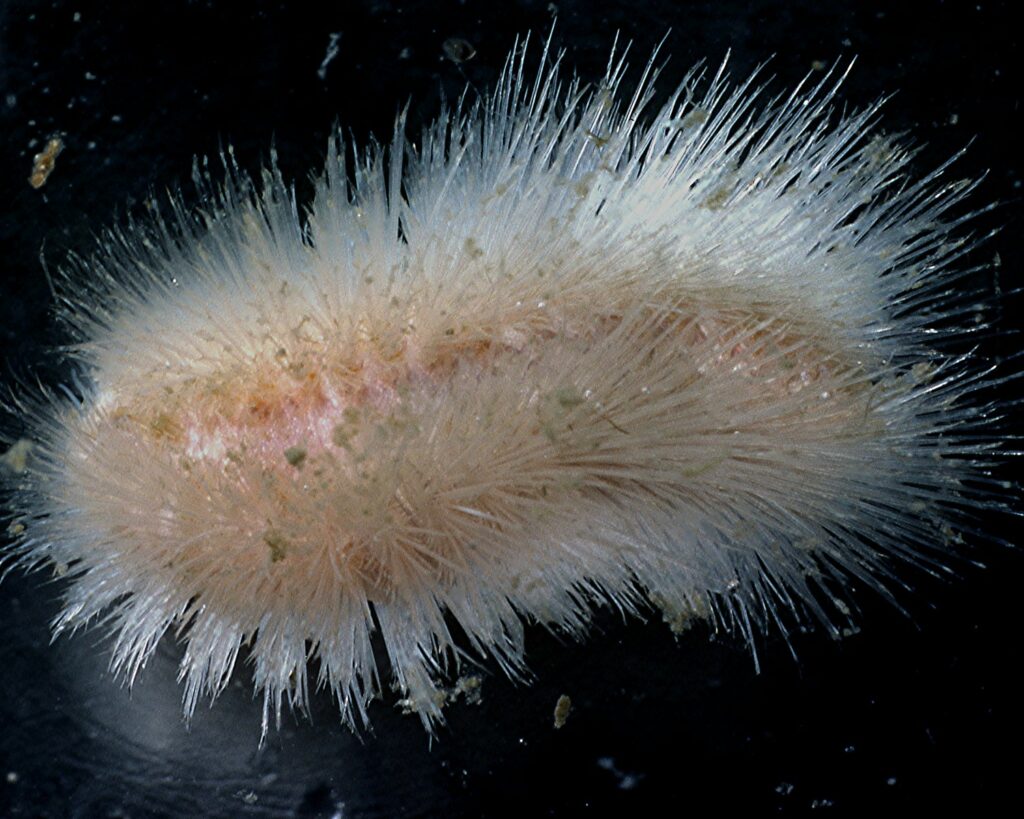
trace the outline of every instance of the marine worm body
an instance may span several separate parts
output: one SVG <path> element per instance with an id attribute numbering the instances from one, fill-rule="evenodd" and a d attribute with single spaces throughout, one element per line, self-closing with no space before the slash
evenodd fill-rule
<path id="1" fill-rule="evenodd" d="M 183 640 L 184 709 L 190 715 L 202 694 L 218 695 L 246 646 L 265 705 L 264 727 L 289 704 L 305 705 L 312 659 L 347 723 L 365 724 L 368 703 L 393 681 L 429 728 L 441 717 L 444 679 L 467 653 L 490 658 L 515 678 L 524 673 L 524 621 L 582 636 L 594 607 L 607 603 L 632 613 L 660 610 L 677 630 L 696 615 L 751 639 L 762 628 L 812 619 L 836 629 L 851 582 L 888 595 L 900 563 L 939 568 L 969 516 L 1002 503 L 986 472 L 1002 455 L 990 410 L 975 395 L 992 378 L 982 363 L 936 350 L 932 328 L 968 321 L 956 262 L 965 250 L 955 209 L 973 185 L 948 179 L 946 166 L 916 181 L 908 176 L 910 153 L 873 129 L 879 105 L 843 118 L 835 113 L 836 72 L 769 101 L 752 78 L 737 86 L 693 70 L 665 105 L 655 108 L 653 60 L 636 89 L 622 95 L 623 59 L 616 57 L 596 87 L 561 81 L 557 66 L 527 77 L 525 49 L 516 49 L 491 96 L 446 113 L 414 140 L 400 117 L 390 146 L 357 151 L 334 139 L 307 212 L 275 169 L 253 183 L 232 168 L 200 213 L 175 212 L 112 234 L 98 254 L 65 272 L 58 285 L 62 316 L 72 329 L 80 382 L 69 397 L 19 398 L 34 445 L 11 484 L 18 536 L 7 561 L 22 566 L 54 565 L 67 576 L 58 633 L 99 620 L 117 634 L 112 667 L 131 681 L 169 629 Z M 384 647 L 389 668 L 376 666 L 373 641 Z"/>

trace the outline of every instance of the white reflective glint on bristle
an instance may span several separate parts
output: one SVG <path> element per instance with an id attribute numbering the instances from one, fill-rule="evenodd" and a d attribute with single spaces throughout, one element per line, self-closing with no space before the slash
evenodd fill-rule
<path id="1" fill-rule="evenodd" d="M 902 563 L 938 569 L 972 514 L 1005 506 L 986 470 L 1004 457 L 993 410 L 976 395 L 992 381 L 984 364 L 935 351 L 935 329 L 970 321 L 954 263 L 967 249 L 948 210 L 973 187 L 938 171 L 916 182 L 907 177 L 909 153 L 872 130 L 878 106 L 842 119 L 835 113 L 836 74 L 770 102 L 751 79 L 739 86 L 691 71 L 669 103 L 652 111 L 652 67 L 636 89 L 623 95 L 621 58 L 595 88 L 561 84 L 555 68 L 528 80 L 523 49 L 514 53 L 494 93 L 466 111 L 460 107 L 408 142 L 400 118 L 390 147 L 356 151 L 336 137 L 307 215 L 274 169 L 253 185 L 229 165 L 227 182 L 201 212 L 129 226 L 63 280 L 60 308 L 76 336 L 82 397 L 31 400 L 33 455 L 12 489 L 22 534 L 8 557 L 24 566 L 53 564 L 68 571 L 60 632 L 100 620 L 118 636 L 112 666 L 132 680 L 168 629 L 184 642 L 185 711 L 223 690 L 244 644 L 265 697 L 265 721 L 308 700 L 307 662 L 313 657 L 349 724 L 366 723 L 368 702 L 394 681 L 429 729 L 441 716 L 443 685 L 467 653 L 491 657 L 514 678 L 524 674 L 524 621 L 582 636 L 594 608 L 604 604 L 643 614 L 653 605 L 677 628 L 696 615 L 752 640 L 759 629 L 814 619 L 836 631 L 844 585 L 867 584 L 886 596 Z M 371 646 L 376 631 L 391 668 L 377 668 Z M 456 645 L 448 617 L 466 634 Z"/>

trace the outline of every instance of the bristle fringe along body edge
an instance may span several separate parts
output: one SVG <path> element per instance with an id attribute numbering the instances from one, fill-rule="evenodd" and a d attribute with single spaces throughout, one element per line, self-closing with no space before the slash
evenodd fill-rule
<path id="1" fill-rule="evenodd" d="M 606 79 L 592 89 L 561 81 L 557 64 L 529 80 L 519 47 L 489 98 L 448 112 L 410 144 L 400 117 L 390 147 L 357 151 L 336 136 L 307 214 L 274 168 L 252 183 L 228 163 L 228 180 L 216 192 L 201 170 L 207 210 L 174 212 L 109 233 L 98 256 L 73 263 L 56 284 L 62 317 L 72 332 L 79 382 L 64 394 L 21 399 L 34 447 L 12 483 L 18 535 L 7 562 L 26 567 L 53 565 L 68 577 L 58 633 L 98 620 L 116 635 L 112 667 L 131 682 L 169 629 L 186 644 L 180 670 L 186 714 L 225 687 L 243 646 L 248 646 L 267 724 L 308 697 L 307 663 L 314 658 L 347 723 L 360 726 L 387 673 L 430 730 L 442 714 L 442 679 L 469 653 L 491 657 L 513 678 L 524 675 L 524 620 L 582 636 L 594 607 L 606 603 L 635 614 L 658 608 L 677 626 L 697 615 L 752 639 L 764 627 L 814 620 L 834 629 L 850 581 L 894 598 L 901 563 L 941 571 L 960 530 L 981 514 L 1013 505 L 989 470 L 1006 458 L 997 415 L 978 395 L 996 377 L 982 361 L 938 351 L 931 327 L 968 322 L 969 284 L 956 264 L 970 243 L 956 234 L 968 216 L 953 214 L 973 184 L 950 180 L 945 166 L 915 182 L 908 177 L 910 153 L 873 130 L 879 106 L 842 118 L 834 112 L 837 72 L 769 101 L 754 77 L 739 85 L 691 71 L 664 107 L 652 109 L 654 61 L 631 96 L 620 93 L 625 61 L 613 56 Z M 373 634 L 385 647 L 390 669 L 376 668 Z"/>

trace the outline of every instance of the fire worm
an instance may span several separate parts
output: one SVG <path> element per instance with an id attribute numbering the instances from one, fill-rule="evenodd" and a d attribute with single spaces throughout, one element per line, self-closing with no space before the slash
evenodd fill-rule
<path id="1" fill-rule="evenodd" d="M 183 642 L 184 712 L 224 689 L 244 646 L 264 701 L 264 733 L 285 704 L 305 706 L 311 683 L 330 689 L 347 724 L 365 726 L 369 702 L 393 685 L 431 731 L 442 716 L 445 683 L 468 656 L 487 657 L 514 679 L 525 676 L 524 625 L 534 622 L 580 638 L 598 605 L 640 615 L 660 611 L 676 630 L 699 617 L 750 642 L 762 629 L 817 621 L 837 633 L 854 583 L 892 598 L 902 567 L 943 570 L 960 533 L 993 510 L 1009 510 L 1011 489 L 990 473 L 1007 455 L 999 415 L 981 394 L 1003 377 L 976 356 L 942 353 L 940 342 L 971 322 L 977 296 L 958 262 L 971 246 L 959 207 L 975 183 L 949 179 L 948 163 L 916 180 L 909 174 L 912 153 L 875 130 L 880 103 L 846 116 L 835 111 L 840 71 L 770 99 L 754 76 L 741 83 L 694 69 L 660 108 L 653 103 L 657 66 L 653 57 L 635 89 L 623 93 L 624 55 L 613 52 L 605 78 L 591 87 L 562 78 L 557 63 L 528 73 L 525 46 L 514 49 L 492 94 L 455 105 L 412 140 L 400 115 L 390 143 L 357 150 L 335 134 L 307 209 L 274 167 L 251 181 L 228 159 L 223 183 L 197 171 L 203 209 L 169 211 L 110 233 L 92 257 L 69 263 L 54 284 L 78 373 L 68 389 L 14 398 L 29 433 L 6 456 L 14 541 L 7 566 L 51 566 L 66 577 L 57 634 L 99 621 L 116 635 L 111 669 L 132 682 L 168 630 Z"/>

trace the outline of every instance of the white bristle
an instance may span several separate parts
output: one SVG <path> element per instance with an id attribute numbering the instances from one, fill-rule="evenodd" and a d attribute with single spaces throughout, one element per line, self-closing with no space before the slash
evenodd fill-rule
<path id="1" fill-rule="evenodd" d="M 73 398 L 22 399 L 35 442 L 12 488 L 22 533 L 11 554 L 19 566 L 57 565 L 69 575 L 58 633 L 100 620 L 117 635 L 112 667 L 131 681 L 168 630 L 181 637 L 185 712 L 224 688 L 245 645 L 265 704 L 264 724 L 308 700 L 307 664 L 313 657 L 349 724 L 366 724 L 368 703 L 393 681 L 430 729 L 441 716 L 444 680 L 467 654 L 490 657 L 514 678 L 525 673 L 524 620 L 583 636 L 594 608 L 605 603 L 639 615 L 658 608 L 675 627 L 703 616 L 751 641 L 760 630 L 812 620 L 838 631 L 844 587 L 855 581 L 892 598 L 905 564 L 940 571 L 971 514 L 1011 505 L 987 484 L 988 469 L 1005 457 L 993 410 L 976 395 L 995 378 L 981 361 L 942 352 L 934 327 L 969 323 L 958 262 L 968 248 L 956 209 L 974 184 L 950 178 L 948 164 L 919 180 L 910 177 L 911 153 L 874 129 L 880 105 L 843 117 L 835 109 L 841 71 L 769 100 L 754 76 L 740 85 L 694 70 L 666 104 L 654 110 L 654 59 L 635 90 L 623 95 L 624 59 L 613 55 L 606 78 L 593 88 L 561 81 L 557 65 L 527 78 L 525 48 L 515 50 L 494 92 L 478 104 L 445 113 L 419 137 L 408 141 L 401 116 L 389 147 L 358 151 L 335 137 L 307 215 L 274 168 L 252 184 L 228 161 L 228 181 L 214 194 L 203 171 L 207 210 L 154 219 L 109 235 L 100 253 L 64 275 L 59 298 L 81 368 Z M 386 649 L 389 668 L 376 667 L 373 633 Z"/>

